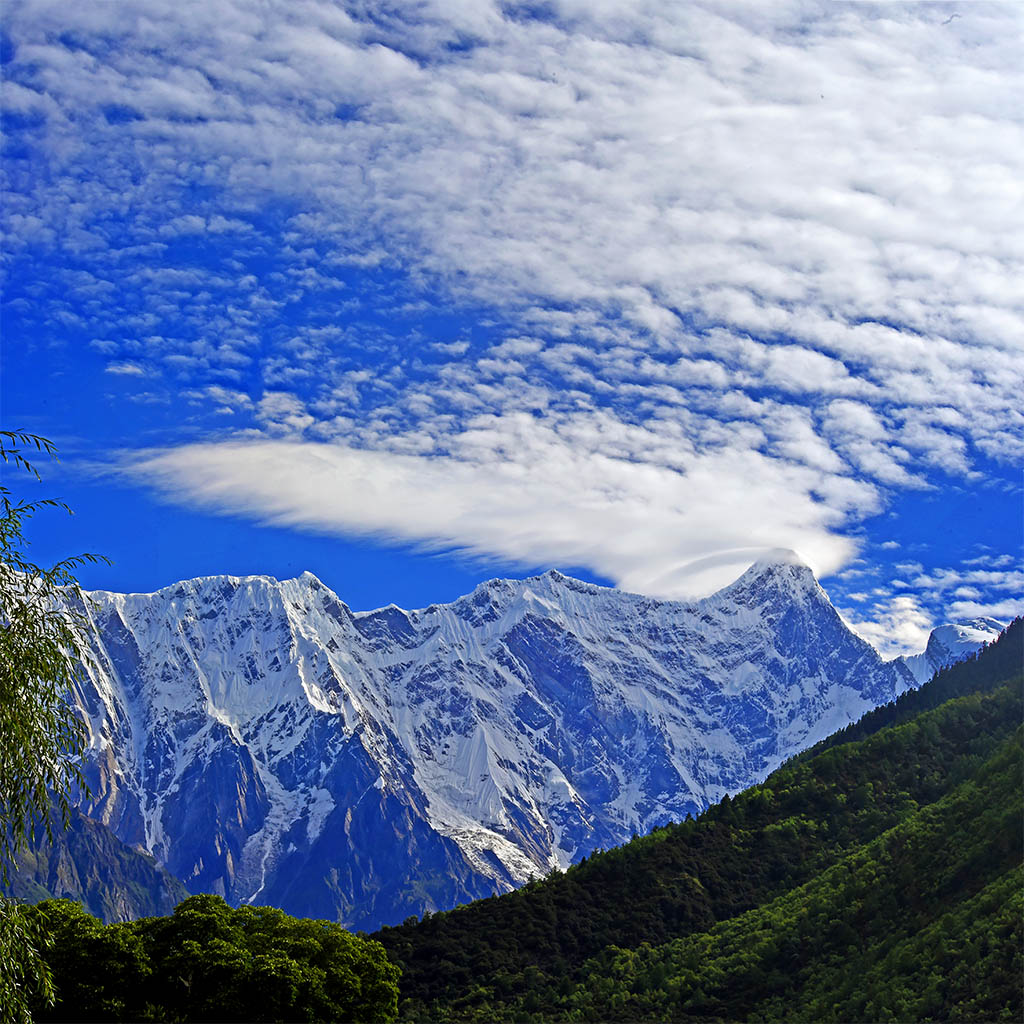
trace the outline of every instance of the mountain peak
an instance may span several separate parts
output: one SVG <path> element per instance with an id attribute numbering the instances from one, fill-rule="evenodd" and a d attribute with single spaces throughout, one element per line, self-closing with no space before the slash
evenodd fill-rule
<path id="1" fill-rule="evenodd" d="M 301 916 L 334 917 L 353 927 L 371 927 L 499 891 L 669 820 L 679 820 L 765 776 L 776 764 L 910 686 L 906 677 L 845 628 L 807 567 L 791 553 L 754 548 L 749 556 L 763 555 L 732 587 L 701 603 L 662 601 L 584 582 L 557 570 L 517 580 L 490 580 L 456 602 L 405 613 L 394 606 L 354 614 L 310 573 L 279 582 L 267 577 L 214 577 L 127 601 L 116 595 L 97 595 L 93 648 L 76 691 L 89 737 L 90 804 L 123 843 L 140 844 L 174 874 L 236 903 L 269 903 Z"/>
<path id="2" fill-rule="evenodd" d="M 925 653 L 935 664 L 936 668 L 943 667 L 975 651 L 983 644 L 994 641 L 1005 626 L 1002 622 L 989 618 L 976 618 L 954 623 L 944 623 L 931 631 Z"/>
<path id="3" fill-rule="evenodd" d="M 817 583 L 813 570 L 801 559 L 799 555 L 790 549 L 776 548 L 767 552 L 755 561 L 726 591 L 741 585 L 749 586 L 756 583 L 772 581 L 779 583 L 786 581 L 805 586 L 812 583 L 816 588 Z"/>
<path id="4" fill-rule="evenodd" d="M 714 602 L 723 598 L 749 606 L 777 599 L 783 595 L 788 599 L 804 600 L 820 594 L 822 599 L 827 602 L 827 598 L 820 589 L 812 569 L 793 550 L 779 548 L 769 550 L 750 566 L 736 581 L 705 600 Z"/>
<path id="5" fill-rule="evenodd" d="M 796 552 L 787 548 L 774 548 L 768 550 L 753 563 L 748 571 L 762 571 L 787 566 L 795 566 L 810 572 L 810 568 Z"/>

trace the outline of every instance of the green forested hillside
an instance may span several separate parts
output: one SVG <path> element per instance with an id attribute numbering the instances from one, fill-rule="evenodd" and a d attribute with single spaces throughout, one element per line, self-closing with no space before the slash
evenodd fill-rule
<path id="1" fill-rule="evenodd" d="M 522 1010 L 545 1007 L 544 1015 L 586 1020 L 691 1019 L 822 1021 L 899 1020 L 1020 1020 L 1022 882 L 1020 839 L 1021 730 L 974 776 L 932 805 L 908 815 L 904 821 L 797 889 L 709 930 L 654 947 L 626 950 L 610 947 L 583 966 L 572 992 L 561 987 L 529 993 L 519 1004 Z"/>
<path id="2" fill-rule="evenodd" d="M 689 821 L 674 825 L 512 893 L 376 934 L 403 970 L 401 1012 L 408 1020 L 537 1019 L 825 1020 L 1012 1019 L 1021 1018 L 1021 739 L 1024 624 L 1017 620 L 998 643 L 820 747 L 812 756 L 795 759 L 763 783 Z"/>
<path id="3" fill-rule="evenodd" d="M 988 646 L 937 673 L 928 684 L 903 694 L 895 701 L 875 709 L 847 727 L 833 734 L 797 756 L 796 760 L 808 760 L 824 750 L 867 737 L 886 727 L 904 722 L 924 711 L 930 710 L 955 697 L 989 692 L 1009 680 L 1020 676 L 1022 668 L 1021 622 L 1014 622 L 1001 642 Z M 981 667 L 976 664 L 979 658 L 983 660 Z"/>

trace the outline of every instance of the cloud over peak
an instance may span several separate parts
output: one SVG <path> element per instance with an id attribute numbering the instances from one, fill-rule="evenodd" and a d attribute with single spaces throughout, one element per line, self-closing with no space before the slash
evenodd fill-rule
<path id="1" fill-rule="evenodd" d="M 533 420 L 522 419 L 459 438 L 452 455 L 428 456 L 362 450 L 341 444 L 262 441 L 200 444 L 147 454 L 132 460 L 125 471 L 168 493 L 221 510 L 277 525 L 299 526 L 325 533 L 355 533 L 526 564 L 586 565 L 628 590 L 668 597 L 700 597 L 733 580 L 760 552 L 787 540 L 820 572 L 830 572 L 848 560 L 853 545 L 830 532 L 837 515 L 811 494 L 814 477 L 748 450 L 708 456 L 681 456 L 676 467 L 632 460 L 579 443 L 579 436 L 565 436 Z M 757 526 L 748 521 L 751 503 L 763 510 Z M 516 459 L 501 454 L 516 450 Z"/>

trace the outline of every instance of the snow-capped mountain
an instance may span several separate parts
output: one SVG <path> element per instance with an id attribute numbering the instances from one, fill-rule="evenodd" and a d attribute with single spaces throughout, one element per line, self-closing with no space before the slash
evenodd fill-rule
<path id="1" fill-rule="evenodd" d="M 757 563 L 732 585 L 695 604 L 661 601 L 579 582 L 554 571 L 522 581 L 492 580 L 454 603 L 409 612 L 393 607 L 355 614 L 310 573 L 282 583 L 268 577 L 195 579 L 144 596 L 94 592 L 87 610 L 95 626 L 94 653 L 76 697 L 88 723 L 91 800 L 82 808 L 129 845 L 145 849 L 192 890 L 220 892 L 231 902 L 270 903 L 295 914 L 333 918 L 363 929 L 503 890 L 703 807 L 764 777 L 782 761 L 913 685 L 908 670 L 887 663 L 846 627 L 807 567 L 783 551 Z"/>
<path id="2" fill-rule="evenodd" d="M 913 678 L 913 685 L 919 686 L 930 680 L 936 672 L 975 652 L 984 644 L 993 642 L 1004 628 L 1004 624 L 992 618 L 981 617 L 954 624 L 950 623 L 944 624 L 931 631 L 925 651 L 917 655 L 905 656 L 896 659 L 896 663 L 905 667 Z"/>

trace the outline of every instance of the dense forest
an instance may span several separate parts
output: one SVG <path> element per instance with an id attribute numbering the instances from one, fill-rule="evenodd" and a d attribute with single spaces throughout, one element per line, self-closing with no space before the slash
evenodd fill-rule
<path id="1" fill-rule="evenodd" d="M 59 1003 L 38 1010 L 38 1020 L 412 1020 L 416 1021 L 1017 1020 L 1024 1018 L 1022 944 L 1022 753 L 1024 621 L 1016 620 L 997 643 L 784 765 L 767 781 L 690 818 L 509 893 L 381 931 L 368 939 L 324 921 L 298 920 L 266 906 L 232 909 L 216 896 L 190 896 L 169 916 L 104 926 L 75 903 L 49 900 L 28 911 L 47 938 Z"/>
<path id="2" fill-rule="evenodd" d="M 766 781 L 684 823 L 675 824 L 507 895 L 381 931 L 376 936 L 403 970 L 401 1015 L 409 1020 L 1017 1020 L 1022 1019 L 1021 735 L 1024 622 L 1017 620 L 997 643 L 782 767 Z"/>
<path id="3" fill-rule="evenodd" d="M 296 919 L 270 907 L 231 908 L 217 895 L 194 895 L 179 904 L 172 915 L 105 925 L 70 900 L 47 900 L 28 911 L 49 942 L 46 958 L 53 972 L 58 1001 L 51 1009 L 40 1004 L 32 1009 L 35 1021 L 340 1021 L 367 1022 L 390 1021 L 396 1017 L 398 972 L 378 944 L 352 935 L 339 925 L 321 920 Z"/>

